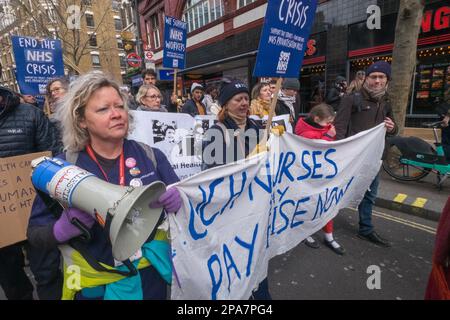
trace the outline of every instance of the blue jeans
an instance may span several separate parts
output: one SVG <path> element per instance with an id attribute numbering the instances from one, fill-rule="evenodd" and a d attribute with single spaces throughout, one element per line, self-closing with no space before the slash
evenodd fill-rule
<path id="1" fill-rule="evenodd" d="M 358 207 L 359 215 L 359 234 L 363 235 L 367 235 L 373 232 L 374 228 L 372 224 L 372 209 L 375 202 L 376 197 L 379 184 L 379 175 L 377 175 L 366 192 L 363 199 Z"/>

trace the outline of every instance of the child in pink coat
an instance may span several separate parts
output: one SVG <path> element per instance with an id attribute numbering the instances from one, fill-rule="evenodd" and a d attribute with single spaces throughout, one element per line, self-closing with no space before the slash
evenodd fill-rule
<path id="1" fill-rule="evenodd" d="M 331 106 L 324 103 L 322 103 L 312 108 L 309 114 L 306 118 L 300 118 L 297 123 L 295 129 L 295 134 L 310 139 L 320 139 L 330 141 L 335 141 L 336 131 L 332 123 L 334 120 L 335 114 Z M 324 241 L 326 245 L 336 253 L 340 255 L 343 255 L 345 251 L 343 247 L 336 242 L 333 237 L 333 222 L 331 219 L 322 230 L 323 230 L 325 238 Z M 313 248 L 318 248 L 319 246 L 312 237 L 307 237 L 305 244 Z"/>

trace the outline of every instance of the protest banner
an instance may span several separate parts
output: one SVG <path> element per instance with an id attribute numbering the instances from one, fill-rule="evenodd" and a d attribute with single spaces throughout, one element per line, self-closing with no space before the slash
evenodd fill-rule
<path id="1" fill-rule="evenodd" d="M 187 35 L 187 26 L 186 22 L 181 21 L 169 16 L 164 16 L 164 36 L 163 59 L 163 66 L 167 68 L 184 69 L 185 65 L 185 58 Z"/>
<path id="2" fill-rule="evenodd" d="M 379 170 L 384 146 L 385 130 L 384 123 L 374 128 L 340 141 L 310 140 L 287 133 L 280 136 L 272 135 L 269 141 L 269 151 L 237 162 L 213 168 L 175 184 L 182 195 L 183 205 L 176 215 L 169 215 L 170 232 L 174 270 L 171 293 L 173 299 L 248 299 L 251 293 L 266 276 L 270 258 L 286 252 L 320 229 L 344 207 L 357 205 Z"/>
<path id="3" fill-rule="evenodd" d="M 61 40 L 49 39 L 38 39 L 29 37 L 17 36 L 11 36 L 12 40 L 14 55 L 16 63 L 16 76 L 20 89 L 21 93 L 33 95 L 46 94 L 46 86 L 49 81 L 56 78 L 64 76 L 64 65 L 61 44 Z"/>
<path id="4" fill-rule="evenodd" d="M 201 171 L 202 155 L 202 143 L 204 135 L 209 128 L 217 122 L 217 117 L 214 115 L 196 116 L 194 119 L 191 115 L 181 113 L 177 114 L 171 113 L 139 111 L 129 111 L 133 118 L 133 124 L 132 129 L 129 134 L 129 138 L 142 142 L 159 149 L 164 153 L 173 167 L 180 180 L 187 178 Z M 288 132 L 292 132 L 292 127 L 289 122 L 289 115 L 275 117 L 273 125 L 283 125 Z M 267 117 L 261 119 L 257 117 L 252 117 L 263 124 Z"/>
<path id="5" fill-rule="evenodd" d="M 317 0 L 269 0 L 267 7 L 264 25 L 258 49 L 257 58 L 253 75 L 255 77 L 271 77 L 298 78 L 311 28 L 314 20 L 317 4 Z"/>
<path id="6" fill-rule="evenodd" d="M 35 195 L 35 190 L 31 182 L 31 161 L 42 156 L 51 156 L 51 152 L 41 152 L 12 157 L 0 158 L 0 248 L 25 240 L 29 217 L 34 199 Z"/>

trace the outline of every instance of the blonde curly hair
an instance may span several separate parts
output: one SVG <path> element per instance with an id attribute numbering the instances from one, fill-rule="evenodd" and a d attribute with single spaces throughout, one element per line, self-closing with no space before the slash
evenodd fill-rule
<path id="1" fill-rule="evenodd" d="M 81 127 L 80 124 L 84 117 L 86 105 L 95 92 L 100 89 L 106 87 L 111 87 L 115 89 L 121 98 L 124 104 L 124 110 L 129 111 L 127 103 L 127 99 L 123 93 L 121 93 L 118 83 L 110 79 L 102 71 L 92 71 L 79 77 L 74 81 L 70 85 L 67 93 L 62 100 L 60 106 L 56 112 L 56 119 L 59 120 L 62 132 L 62 142 L 66 151 L 78 152 L 84 149 L 89 142 L 90 138 L 88 130 Z M 132 120 L 130 116 L 128 121 Z M 130 123 L 128 129 L 130 131 Z"/>

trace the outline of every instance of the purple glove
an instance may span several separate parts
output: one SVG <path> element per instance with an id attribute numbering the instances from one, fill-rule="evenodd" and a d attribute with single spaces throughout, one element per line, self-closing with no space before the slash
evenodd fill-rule
<path id="1" fill-rule="evenodd" d="M 61 216 L 54 225 L 53 230 L 54 235 L 57 241 L 61 243 L 67 242 L 69 240 L 82 234 L 82 231 L 77 227 L 71 223 L 71 219 L 76 218 L 85 225 L 89 228 L 91 228 L 95 222 L 95 220 L 92 216 L 85 212 L 75 208 L 71 208 L 64 210 Z"/>
<path id="2" fill-rule="evenodd" d="M 180 209 L 182 202 L 180 194 L 177 188 L 176 187 L 172 187 L 168 189 L 167 188 L 166 192 L 161 195 L 157 201 L 153 201 L 149 206 L 151 208 L 159 208 L 164 207 L 167 212 L 170 213 L 174 213 Z"/>

